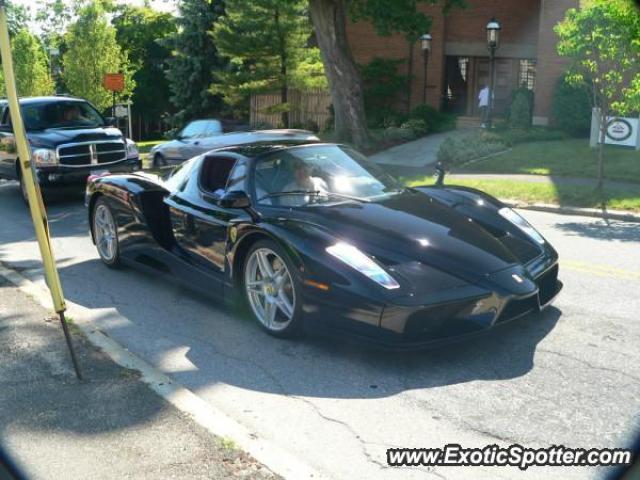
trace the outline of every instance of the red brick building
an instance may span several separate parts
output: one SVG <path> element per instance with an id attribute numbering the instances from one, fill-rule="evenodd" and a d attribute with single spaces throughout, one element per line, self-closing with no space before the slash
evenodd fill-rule
<path id="1" fill-rule="evenodd" d="M 494 107 L 497 115 L 505 112 L 508 107 L 513 89 L 523 84 L 534 91 L 534 123 L 543 125 L 549 122 L 553 90 L 557 80 L 566 70 L 566 60 L 559 58 L 556 52 L 557 38 L 552 28 L 562 20 L 567 9 L 579 6 L 579 0 L 467 0 L 467 9 L 455 9 L 445 17 L 438 6 L 420 5 L 421 10 L 432 17 L 432 47 L 428 62 L 426 95 L 427 103 L 439 109 L 465 116 L 478 116 L 477 96 L 482 84 L 489 83 L 489 59 L 485 27 L 493 16 L 501 23 L 500 44 L 496 53 Z M 379 37 L 369 23 L 360 22 L 348 24 L 349 43 L 357 63 L 366 64 L 375 57 L 401 59 L 407 59 L 410 46 L 403 36 Z M 424 64 L 419 41 L 413 47 L 414 60 L 411 99 L 412 107 L 421 103 L 423 98 Z"/>

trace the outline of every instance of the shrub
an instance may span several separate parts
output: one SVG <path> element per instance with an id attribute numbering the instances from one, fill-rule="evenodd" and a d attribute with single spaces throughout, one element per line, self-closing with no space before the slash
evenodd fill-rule
<path id="1" fill-rule="evenodd" d="M 396 126 L 402 123 L 394 109 L 398 96 L 407 85 L 407 77 L 399 73 L 398 67 L 405 60 L 374 58 L 369 64 L 360 67 L 364 91 L 364 102 L 368 125 L 372 128 L 391 125 Z"/>
<path id="2" fill-rule="evenodd" d="M 437 154 L 437 160 L 449 166 L 458 165 L 505 150 L 507 146 L 498 134 L 490 132 L 483 132 L 465 135 L 449 137 L 441 144 Z"/>
<path id="3" fill-rule="evenodd" d="M 566 134 L 559 130 L 541 127 L 534 127 L 526 129 L 511 129 L 500 132 L 501 139 L 506 145 L 511 146 L 523 143 L 531 142 L 550 141 L 561 140 L 566 138 Z"/>
<path id="4" fill-rule="evenodd" d="M 417 137 L 413 130 L 408 128 L 394 127 L 389 127 L 384 129 L 380 133 L 380 139 L 376 139 L 377 143 L 395 143 L 413 140 Z"/>
<path id="5" fill-rule="evenodd" d="M 552 109 L 555 125 L 561 130 L 572 136 L 581 137 L 586 137 L 590 135 L 591 119 L 591 110 L 590 93 L 587 85 L 574 85 L 568 82 L 565 78 L 560 78 L 557 83 L 554 91 L 552 103 Z"/>
<path id="6" fill-rule="evenodd" d="M 429 105 L 419 105 L 411 112 L 410 117 L 412 119 L 416 119 L 423 120 L 427 126 L 428 130 L 432 132 L 440 132 L 453 129 L 455 128 L 456 124 L 455 116 L 441 112 Z"/>
<path id="7" fill-rule="evenodd" d="M 416 137 L 424 136 L 428 132 L 428 128 L 427 124 L 424 120 L 416 118 L 411 118 L 401 125 L 401 129 L 407 129 L 412 130 Z"/>
<path id="8" fill-rule="evenodd" d="M 530 99 L 531 95 L 522 91 L 520 88 L 514 95 L 509 112 L 509 124 L 511 128 L 526 130 L 531 127 L 532 117 L 532 107 Z"/>

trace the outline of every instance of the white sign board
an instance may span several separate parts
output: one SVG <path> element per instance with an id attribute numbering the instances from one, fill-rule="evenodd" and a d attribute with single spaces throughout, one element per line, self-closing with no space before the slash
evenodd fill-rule
<path id="1" fill-rule="evenodd" d="M 636 118 L 607 117 L 607 127 L 605 135 L 605 144 L 632 147 L 637 149 L 640 148 L 640 120 Z"/>
<path id="2" fill-rule="evenodd" d="M 116 105 L 115 110 L 115 116 L 119 118 L 123 118 L 128 116 L 128 111 L 127 106 L 123 105 Z"/>

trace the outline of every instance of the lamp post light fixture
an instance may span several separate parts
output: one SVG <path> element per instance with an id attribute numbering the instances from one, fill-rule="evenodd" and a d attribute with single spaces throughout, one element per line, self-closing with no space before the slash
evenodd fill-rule
<path id="1" fill-rule="evenodd" d="M 493 108 L 494 98 L 495 74 L 495 53 L 499 46 L 499 38 L 501 27 L 500 23 L 493 17 L 486 26 L 487 36 L 487 45 L 490 55 L 490 68 L 489 91 L 487 121 L 487 127 L 491 129 L 492 125 Z"/>
<path id="2" fill-rule="evenodd" d="M 426 104 L 427 77 L 428 58 L 431 48 L 432 38 L 431 34 L 423 34 L 420 38 L 420 44 L 423 55 L 424 68 L 423 81 L 423 94 L 422 103 Z"/>

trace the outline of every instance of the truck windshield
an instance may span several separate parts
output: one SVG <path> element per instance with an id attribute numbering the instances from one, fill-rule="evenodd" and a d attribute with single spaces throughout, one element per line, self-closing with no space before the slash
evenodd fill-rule
<path id="1" fill-rule="evenodd" d="M 27 130 L 34 130 L 76 128 L 93 128 L 105 126 L 105 122 L 102 116 L 89 104 L 85 102 L 71 101 L 59 101 L 61 102 L 37 104 L 23 105 L 22 110 L 25 126 Z"/>

